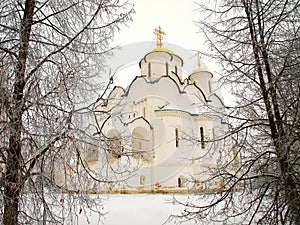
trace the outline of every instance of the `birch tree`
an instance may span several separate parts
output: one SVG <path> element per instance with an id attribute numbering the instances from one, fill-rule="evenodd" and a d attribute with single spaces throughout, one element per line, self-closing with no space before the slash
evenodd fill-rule
<path id="1" fill-rule="evenodd" d="M 86 136 L 88 128 L 79 123 L 81 116 L 92 109 L 91 105 L 95 100 L 91 99 L 95 93 L 103 93 L 104 77 L 98 76 L 103 72 L 105 55 L 109 52 L 112 37 L 130 18 L 132 7 L 127 1 L 111 0 L 69 0 L 65 1 L 53 0 L 38 1 L 32 0 L 1 0 L 0 5 L 0 71 L 1 75 L 0 90 L 0 129 L 1 191 L 1 219 L 3 225 L 30 224 L 75 224 L 77 215 L 84 212 L 82 205 L 87 204 L 91 207 L 96 203 L 86 195 L 78 192 L 66 199 L 62 193 L 68 192 L 67 187 L 62 188 L 55 180 L 55 164 L 65 165 L 68 159 L 66 153 L 77 154 L 77 160 L 83 160 L 78 150 Z M 78 174 L 76 180 L 86 179 L 90 173 Z M 61 167 L 76 172 L 74 167 Z"/>
<path id="2" fill-rule="evenodd" d="M 300 224 L 300 218 L 300 148 L 299 124 L 300 96 L 299 56 L 300 52 L 299 11 L 299 1 L 255 0 L 224 0 L 211 3 L 209 7 L 199 3 L 198 7 L 200 18 L 197 24 L 202 32 L 206 37 L 210 50 L 207 54 L 217 60 L 221 67 L 221 78 L 218 83 L 230 89 L 235 98 L 235 103 L 227 108 L 227 121 L 231 126 L 231 131 L 221 138 L 233 138 L 236 142 L 236 153 L 240 156 L 239 168 L 235 173 L 229 172 L 226 165 L 215 170 L 213 176 L 222 178 L 224 182 L 219 194 L 211 196 L 207 199 L 207 204 L 200 205 L 194 204 L 186 204 L 187 208 L 183 214 L 185 218 L 200 220 L 204 224 L 216 222 L 218 224 Z"/>

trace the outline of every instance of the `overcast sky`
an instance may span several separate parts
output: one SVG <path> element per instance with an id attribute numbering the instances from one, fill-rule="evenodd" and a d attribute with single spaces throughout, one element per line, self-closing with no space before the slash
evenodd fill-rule
<path id="1" fill-rule="evenodd" d="M 175 44 L 183 47 L 187 49 L 193 49 L 200 50 L 203 44 L 203 40 L 200 33 L 197 33 L 198 29 L 194 22 L 194 21 L 199 19 L 200 13 L 196 12 L 197 6 L 194 0 L 128 0 L 136 6 L 134 8 L 136 12 L 133 16 L 133 21 L 128 23 L 128 27 L 123 29 L 120 34 L 116 34 L 115 39 L 115 43 L 125 45 L 133 42 L 148 41 L 153 41 L 153 45 L 155 45 L 155 38 L 153 31 L 156 27 L 160 26 L 166 33 L 164 41 L 171 44 Z"/>
<path id="2" fill-rule="evenodd" d="M 197 67 L 196 52 L 192 51 L 202 51 L 207 52 L 207 47 L 204 42 L 204 37 L 198 30 L 195 21 L 202 19 L 200 12 L 196 12 L 198 7 L 194 0 L 128 0 L 134 4 L 135 14 L 133 14 L 133 21 L 127 23 L 128 27 L 123 28 L 120 33 L 115 34 L 114 45 L 119 45 L 123 46 L 130 45 L 134 43 L 147 41 L 150 42 L 150 50 L 155 47 L 155 36 L 153 32 L 156 27 L 161 26 L 162 29 L 166 34 L 162 43 L 173 44 L 179 46 L 189 51 L 194 55 L 195 67 L 190 69 L 193 70 Z M 121 69 L 117 74 L 115 82 L 115 85 L 126 87 L 135 76 L 140 74 L 139 68 L 136 62 L 132 65 L 126 61 L 127 65 Z M 202 57 L 203 64 L 205 64 L 214 75 L 215 82 L 219 78 L 218 73 L 220 70 L 217 64 L 212 60 L 206 57 Z M 197 0 L 205 5 L 205 2 L 215 5 L 215 1 L 205 0 Z M 226 104 L 231 104 L 231 97 L 225 99 Z M 182 57 L 182 51 L 178 52 L 174 51 L 174 53 Z M 222 90 L 224 97 L 224 93 L 228 97 L 228 93 Z M 215 87 L 219 86 L 217 81 Z M 125 56 L 126 59 L 130 58 Z"/>
<path id="3" fill-rule="evenodd" d="M 135 14 L 133 14 L 133 21 L 128 22 L 127 26 L 122 29 L 120 33 L 116 33 L 113 45 L 127 46 L 135 43 L 148 41 L 150 44 L 148 52 L 154 48 L 155 48 L 155 36 L 153 32 L 156 27 L 161 26 L 162 30 L 167 34 L 164 37 L 163 43 L 177 45 L 194 54 L 195 65 L 189 70 L 193 71 L 197 66 L 196 53 L 195 51 L 206 51 L 203 35 L 199 33 L 195 21 L 201 19 L 201 14 L 197 10 L 198 7 L 194 0 L 129 0 L 133 5 L 134 3 Z M 125 81 L 120 79 L 125 77 L 126 74 L 139 75 L 139 67 L 131 65 L 128 61 L 128 58 L 135 58 L 126 52 L 121 54 L 117 53 L 123 56 L 127 54 L 127 56 L 122 58 L 127 58 L 126 62 L 119 63 L 120 57 L 116 61 L 117 64 L 127 64 L 118 73 L 116 84 L 119 85 L 123 84 L 126 86 L 130 80 L 127 75 Z M 207 65 L 210 71 L 215 72 L 217 68 L 217 66 L 211 62 L 206 57 L 202 57 L 203 62 Z M 171 49 L 176 54 L 182 57 L 183 51 L 178 51 Z M 132 51 L 131 49 L 130 54 L 138 54 L 137 51 Z M 186 66 L 187 60 L 183 58 L 185 63 Z M 208 1 L 210 0 L 203 0 L 200 2 Z M 146 52 L 141 55 L 148 53 Z"/>

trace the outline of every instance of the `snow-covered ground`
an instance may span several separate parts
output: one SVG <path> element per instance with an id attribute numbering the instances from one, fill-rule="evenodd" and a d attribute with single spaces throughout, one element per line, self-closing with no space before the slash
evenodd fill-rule
<path id="1" fill-rule="evenodd" d="M 103 195 L 104 200 L 103 211 L 107 213 L 102 220 L 103 225 L 152 225 L 171 224 L 175 224 L 174 221 L 167 221 L 171 215 L 179 215 L 184 208 L 183 206 L 173 203 L 173 198 L 176 197 L 176 199 L 183 201 L 189 201 L 190 196 L 186 195 L 144 194 L 130 194 L 126 195 L 118 194 L 114 194 L 110 195 Z M 88 223 L 86 219 L 80 217 L 79 224 L 85 225 L 84 224 L 96 225 L 98 222 L 98 217 L 93 218 L 93 215 L 90 219 L 90 223 Z M 183 225 L 191 225 L 195 222 L 189 221 L 190 222 L 183 223 Z"/>

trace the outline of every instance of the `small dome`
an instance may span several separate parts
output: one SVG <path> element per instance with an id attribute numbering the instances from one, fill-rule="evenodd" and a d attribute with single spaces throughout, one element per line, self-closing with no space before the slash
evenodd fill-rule
<path id="1" fill-rule="evenodd" d="M 154 48 L 151 52 L 157 52 L 162 51 L 167 52 L 171 54 L 175 54 L 174 53 L 172 50 L 165 48 L 159 47 Z"/>

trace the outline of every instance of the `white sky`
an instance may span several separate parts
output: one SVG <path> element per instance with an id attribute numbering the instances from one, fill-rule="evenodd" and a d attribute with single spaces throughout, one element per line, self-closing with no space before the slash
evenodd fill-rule
<path id="1" fill-rule="evenodd" d="M 207 47 L 205 43 L 204 37 L 199 31 L 194 22 L 201 19 L 201 13 L 197 11 L 198 6 L 195 2 L 195 0 L 127 0 L 131 3 L 134 4 L 135 14 L 133 14 L 133 21 L 127 23 L 127 27 L 123 28 L 120 33 L 116 33 L 113 45 L 127 45 L 138 42 L 148 41 L 153 42 L 153 48 L 155 48 L 155 36 L 153 32 L 156 27 L 161 26 L 162 30 L 167 34 L 164 37 L 163 43 L 174 44 L 191 51 L 193 50 L 207 52 Z M 130 78 L 129 73 L 133 78 L 137 75 L 139 75 L 139 69 L 137 65 L 123 69 L 118 73 L 116 85 L 125 84 L 130 82 Z M 209 59 L 204 56 L 202 59 L 203 63 L 207 65 L 210 71 L 213 72 L 215 78 L 219 77 L 216 72 L 220 70 L 218 66 L 214 61 Z M 216 1 L 204 0 L 197 0 L 203 4 L 208 3 L 212 4 Z M 231 100 L 226 97 L 224 101 L 231 104 Z M 223 96 L 226 95 L 223 90 Z M 126 80 L 124 84 L 123 78 Z"/>
<path id="2" fill-rule="evenodd" d="M 133 43 L 131 42 L 152 41 L 155 43 L 155 37 L 153 33 L 153 30 L 160 25 L 166 34 L 164 40 L 165 42 L 178 45 L 187 49 L 193 49 L 200 50 L 203 44 L 203 40 L 200 33 L 197 33 L 198 29 L 194 22 L 201 16 L 199 12 L 196 12 L 197 6 L 194 0 L 128 0 L 134 4 L 135 13 L 133 16 L 133 22 L 129 22 L 127 28 L 122 29 L 121 33 L 115 35 L 115 43 L 123 45 Z"/>
<path id="3" fill-rule="evenodd" d="M 120 33 L 116 33 L 113 45 L 116 46 L 124 46 L 131 45 L 138 42 L 150 42 L 150 50 L 156 47 L 156 40 L 153 32 L 156 27 L 161 26 L 162 30 L 166 33 L 163 40 L 163 46 L 167 44 L 171 44 L 179 46 L 189 51 L 193 54 L 195 54 L 195 67 L 189 69 L 193 70 L 197 67 L 196 58 L 196 51 L 206 51 L 206 47 L 204 44 L 204 40 L 195 23 L 202 15 L 196 11 L 198 6 L 193 0 L 127 0 L 131 3 L 134 4 L 135 14 L 132 15 L 133 21 L 128 22 L 127 27 L 123 27 Z M 128 73 L 132 74 L 139 75 L 139 69 L 137 66 L 128 68 L 128 63 L 126 68 L 118 72 L 118 76 L 120 80 L 120 72 L 124 74 Z M 209 66 L 210 71 L 214 72 L 214 66 L 210 66 L 211 63 L 204 57 L 202 57 L 202 61 Z M 175 54 L 183 58 L 182 52 L 178 52 L 173 50 Z M 130 57 L 126 51 L 127 57 Z M 115 53 L 118 55 L 121 53 Z"/>

